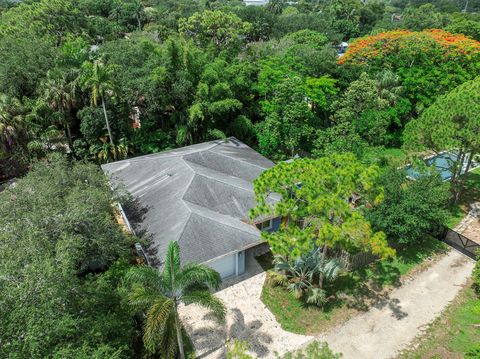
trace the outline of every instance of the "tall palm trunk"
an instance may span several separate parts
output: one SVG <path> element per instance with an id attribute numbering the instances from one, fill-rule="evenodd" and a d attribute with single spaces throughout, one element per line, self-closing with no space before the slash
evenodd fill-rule
<path id="1" fill-rule="evenodd" d="M 108 133 L 111 145 L 114 147 L 114 143 L 109 122 L 104 99 L 104 97 L 102 94 L 101 98 L 103 110 L 106 122 Z"/>
<path id="2" fill-rule="evenodd" d="M 64 108 L 62 104 L 59 109 L 60 109 L 60 113 L 64 116 L 64 125 L 67 135 L 67 139 L 69 144 L 70 150 L 71 151 L 73 151 L 73 141 L 71 131 L 70 123 L 66 116 Z"/>
<path id="3" fill-rule="evenodd" d="M 323 267 L 324 263 L 324 262 L 326 258 L 326 254 L 328 249 L 327 243 L 324 243 L 321 255 L 321 262 L 320 262 Z M 319 288 L 322 289 L 323 287 L 324 277 L 324 273 L 322 269 L 319 274 Z"/>
<path id="4" fill-rule="evenodd" d="M 180 359 L 185 359 L 184 347 L 182 334 L 182 330 L 179 318 L 176 303 L 175 305 L 175 317 L 176 333 L 178 345 L 179 349 Z"/>

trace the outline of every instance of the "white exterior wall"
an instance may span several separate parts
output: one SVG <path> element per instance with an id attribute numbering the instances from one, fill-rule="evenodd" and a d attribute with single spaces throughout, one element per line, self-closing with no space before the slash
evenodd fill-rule
<path id="1" fill-rule="evenodd" d="M 215 260 L 206 263 L 209 267 L 217 271 L 220 275 L 222 279 L 241 274 L 245 272 L 245 251 L 241 251 L 231 254 L 227 255 Z"/>

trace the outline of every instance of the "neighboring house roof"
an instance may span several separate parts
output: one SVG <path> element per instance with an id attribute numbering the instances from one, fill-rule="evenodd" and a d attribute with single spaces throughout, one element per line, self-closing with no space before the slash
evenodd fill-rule
<path id="1" fill-rule="evenodd" d="M 261 243 L 260 234 L 256 227 L 247 222 L 250 208 L 256 206 L 252 183 L 264 170 L 273 166 L 272 162 L 235 138 L 219 140 L 102 165 L 103 170 L 110 175 L 112 184 L 123 185 L 147 212 L 139 226 L 151 236 L 151 245 L 156 251 L 158 259 L 162 260 L 169 241 L 174 240 L 180 244 L 182 262 L 205 262 L 227 254 Z"/>

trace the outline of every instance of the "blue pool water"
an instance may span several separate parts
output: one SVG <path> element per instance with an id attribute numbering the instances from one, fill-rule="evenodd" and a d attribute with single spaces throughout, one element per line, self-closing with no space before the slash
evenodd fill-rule
<path id="1" fill-rule="evenodd" d="M 438 155 L 424 159 L 424 163 L 429 167 L 434 165 L 436 169 L 440 174 L 443 180 L 445 181 L 449 180 L 452 176 L 452 168 L 453 162 L 457 161 L 458 157 L 458 153 L 454 152 L 445 152 Z M 420 178 L 421 173 L 410 165 L 405 168 L 408 176 L 414 179 Z M 468 160 L 468 156 L 464 161 L 462 168 L 462 174 L 465 172 L 466 166 Z M 476 164 L 474 163 L 470 168 L 474 168 Z"/>

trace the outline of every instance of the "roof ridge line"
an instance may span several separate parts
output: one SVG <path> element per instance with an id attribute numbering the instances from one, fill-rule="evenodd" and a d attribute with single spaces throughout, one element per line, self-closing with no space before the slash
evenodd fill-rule
<path id="1" fill-rule="evenodd" d="M 225 185 L 233 187 L 249 192 L 254 193 L 253 188 L 252 190 L 241 187 L 235 185 L 207 175 L 199 173 L 194 171 L 195 175 L 201 176 L 207 178 L 221 183 Z M 250 182 L 243 179 L 239 177 L 232 176 L 230 176 L 243 181 L 250 183 Z M 228 174 L 219 171 L 213 170 L 215 171 L 226 175 L 229 176 Z M 209 167 L 201 166 L 207 168 Z"/>
<path id="2" fill-rule="evenodd" d="M 136 157 L 128 158 L 123 160 L 111 162 L 103 165 L 105 165 L 121 163 L 126 162 L 137 162 L 154 159 L 158 158 L 160 156 L 164 158 L 180 157 L 182 158 L 187 155 L 191 154 L 196 152 L 192 152 L 185 154 L 168 154 L 168 152 L 186 148 L 204 144 L 220 140 L 214 140 L 210 141 L 194 144 L 187 146 L 172 149 L 158 152 L 154 153 L 146 154 Z M 221 144 L 222 143 L 211 143 L 209 147 L 196 151 L 197 152 L 209 151 L 211 149 Z"/>
<path id="3" fill-rule="evenodd" d="M 224 153 L 212 152 L 213 153 L 226 157 L 230 159 L 239 161 L 240 162 L 260 168 L 264 170 L 267 170 L 268 168 L 263 167 L 254 163 L 249 162 L 244 160 L 232 157 L 225 154 Z M 249 146 L 245 144 L 245 146 L 246 146 L 253 151 L 257 152 Z M 211 148 L 205 149 L 205 151 L 209 151 L 216 146 L 214 146 Z M 267 160 L 270 161 L 269 159 L 260 154 L 263 157 Z M 274 164 L 272 161 L 271 162 Z"/>
<path id="4" fill-rule="evenodd" d="M 250 234 L 252 234 L 252 233 L 240 227 L 233 226 L 229 224 L 222 222 L 218 221 L 218 220 L 201 214 L 190 210 L 191 214 L 194 214 L 199 216 L 205 218 L 209 219 L 221 225 L 224 225 L 231 228 L 237 229 L 243 232 Z M 248 223 L 244 222 L 240 219 L 212 210 L 204 206 L 199 205 L 187 200 L 183 200 L 194 206 L 197 206 L 207 210 L 208 211 L 219 215 L 220 216 L 228 217 L 229 218 L 237 221 L 243 224 L 248 225 L 249 225 Z M 187 224 L 190 219 L 190 216 L 189 218 L 186 222 Z M 253 228 L 257 228 L 253 225 L 250 225 Z M 183 232 L 185 228 L 183 228 L 182 233 L 183 235 Z"/>
<path id="5" fill-rule="evenodd" d="M 193 212 L 192 212 L 190 208 L 183 203 L 189 212 L 188 219 L 184 222 L 183 226 L 176 239 L 174 240 L 177 241 L 182 237 L 182 236 L 188 224 L 192 217 Z"/>
<path id="6" fill-rule="evenodd" d="M 196 173 L 195 172 L 188 163 L 184 160 L 183 156 L 180 156 L 180 157 L 182 161 L 192 172 L 192 177 L 185 188 L 185 190 L 182 195 L 180 201 L 185 208 L 186 208 L 189 213 L 188 218 L 183 224 L 183 226 L 176 239 L 177 242 L 180 239 L 184 232 L 187 226 L 187 225 L 191 218 L 192 213 L 193 213 L 189 206 L 185 204 L 185 200 L 183 199 L 191 184 L 192 183 Z"/>

